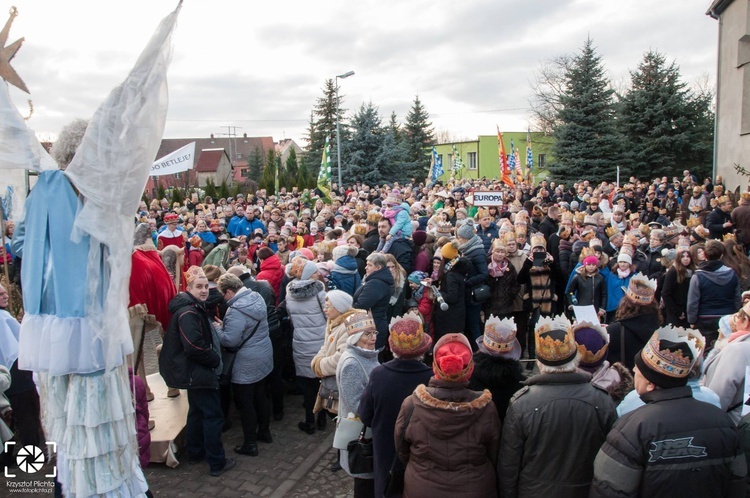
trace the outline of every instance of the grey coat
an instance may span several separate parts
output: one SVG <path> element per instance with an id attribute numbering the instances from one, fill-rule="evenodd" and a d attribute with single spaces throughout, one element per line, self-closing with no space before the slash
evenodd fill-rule
<path id="1" fill-rule="evenodd" d="M 239 384 L 250 384 L 258 382 L 267 376 L 273 370 L 273 351 L 268 329 L 266 306 L 265 302 L 259 293 L 243 288 L 227 303 L 229 307 L 223 321 L 223 328 L 217 330 L 222 347 L 236 347 L 251 333 L 258 322 L 260 323 L 255 333 L 242 347 L 237 353 L 232 373 L 232 383 Z"/>
<path id="2" fill-rule="evenodd" d="M 311 363 L 323 344 L 326 328 L 327 319 L 323 312 L 326 297 L 325 286 L 319 280 L 301 280 L 295 279 L 288 284 L 286 290 L 286 308 L 294 329 L 292 346 L 296 372 L 298 376 L 310 378 L 317 378 L 311 367 Z"/>
<path id="3" fill-rule="evenodd" d="M 347 417 L 350 411 L 358 416 L 358 409 L 361 398 L 369 381 L 370 374 L 374 368 L 379 365 L 377 357 L 379 350 L 366 350 L 356 346 L 355 336 L 351 336 L 347 341 L 347 347 L 340 357 L 336 373 L 336 377 L 339 393 L 339 401 L 338 412 L 340 417 Z M 348 454 L 347 450 L 341 450 L 341 456 L 340 461 L 343 469 L 349 474 L 359 478 L 374 478 L 374 473 L 362 474 L 352 474 L 349 469 L 348 460 Z"/>

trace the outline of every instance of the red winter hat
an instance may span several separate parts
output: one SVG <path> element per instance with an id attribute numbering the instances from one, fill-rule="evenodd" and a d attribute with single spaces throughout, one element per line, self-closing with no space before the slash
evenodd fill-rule
<path id="1" fill-rule="evenodd" d="M 471 376 L 474 366 L 472 351 L 469 341 L 463 334 L 457 333 L 451 333 L 441 337 L 435 345 L 434 352 L 433 370 L 435 377 L 441 380 L 451 382 L 467 382 Z"/>

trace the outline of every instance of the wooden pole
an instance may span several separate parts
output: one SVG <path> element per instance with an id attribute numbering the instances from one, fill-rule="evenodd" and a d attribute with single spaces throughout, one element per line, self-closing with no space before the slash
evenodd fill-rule
<path id="1" fill-rule="evenodd" d="M 0 204 L 0 230 L 2 235 L 3 255 L 3 269 L 5 277 L 8 287 L 6 291 L 8 294 L 8 309 L 12 311 L 12 301 L 11 282 L 9 277 L 9 273 L 7 257 L 7 252 L 5 248 L 5 242 L 6 226 L 4 216 L 5 216 L 2 204 Z"/>

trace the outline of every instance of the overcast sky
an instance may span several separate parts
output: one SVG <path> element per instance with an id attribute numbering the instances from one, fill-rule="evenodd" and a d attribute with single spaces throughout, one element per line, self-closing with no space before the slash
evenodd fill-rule
<path id="1" fill-rule="evenodd" d="M 523 131 L 530 125 L 530 83 L 542 60 L 578 51 L 590 35 L 613 81 L 624 84 L 646 50 L 657 49 L 679 65 L 685 81 L 692 84 L 705 76 L 715 85 L 718 22 L 704 15 L 711 0 L 632 0 L 621 2 L 594 0 L 530 0 L 523 2 L 500 0 L 415 0 L 311 1 L 185 0 L 176 32 L 173 61 L 169 73 L 170 101 L 165 138 L 198 137 L 227 132 L 227 126 L 235 126 L 238 134 L 292 138 L 304 146 L 303 137 L 314 101 L 320 96 L 325 79 L 353 70 L 357 75 L 339 82 L 348 113 L 371 100 L 386 120 L 393 110 L 402 122 L 417 93 L 431 116 L 435 128 L 460 138 L 495 133 L 495 125 L 506 131 Z M 12 63 L 31 91 L 35 111 L 29 124 L 43 140 L 53 138 L 65 124 L 77 117 L 88 119 L 108 93 L 123 80 L 160 20 L 177 6 L 174 0 L 15 0 L 20 15 L 14 20 L 8 43 L 24 36 L 26 40 Z M 25 94 L 12 88 L 10 93 L 24 115 L 29 112 Z"/>

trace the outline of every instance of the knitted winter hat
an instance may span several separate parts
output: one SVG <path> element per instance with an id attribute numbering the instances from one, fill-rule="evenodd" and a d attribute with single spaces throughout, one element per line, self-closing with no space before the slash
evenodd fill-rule
<path id="1" fill-rule="evenodd" d="M 457 237 L 464 239 L 471 239 L 475 234 L 473 220 L 469 219 L 466 223 L 462 224 L 462 225 L 457 231 Z"/>
<path id="2" fill-rule="evenodd" d="M 425 231 L 421 230 L 417 230 L 413 232 L 412 239 L 414 243 L 414 245 L 418 247 L 423 245 L 426 242 L 427 234 Z"/>
<path id="3" fill-rule="evenodd" d="M 631 256 L 625 253 L 620 253 L 618 256 L 617 260 L 618 264 L 620 262 L 625 262 L 629 264 L 632 264 L 632 260 Z"/>
<path id="4" fill-rule="evenodd" d="M 458 249 L 456 245 L 452 243 L 448 243 L 443 246 L 440 251 L 443 259 L 447 261 L 455 259 L 458 255 Z"/>
<path id="5" fill-rule="evenodd" d="M 440 338 L 436 344 L 434 350 L 433 370 L 435 377 L 441 380 L 451 382 L 466 382 L 470 379 L 474 366 L 471 347 L 467 338 L 462 333 L 449 333 Z"/>
<path id="6" fill-rule="evenodd" d="M 345 245 L 339 245 L 332 250 L 332 257 L 333 261 L 337 261 L 340 257 L 347 256 L 355 257 L 358 251 L 356 247 Z"/>
<path id="7" fill-rule="evenodd" d="M 352 308 L 353 302 L 352 296 L 345 292 L 340 290 L 331 290 L 327 292 L 326 297 L 333 307 L 340 313 L 344 313 L 348 311 Z"/>
<path id="8" fill-rule="evenodd" d="M 408 275 L 408 281 L 416 284 L 420 284 L 421 286 L 421 283 L 424 279 L 428 278 L 428 274 L 425 272 L 419 271 L 415 271 Z"/>
<path id="9" fill-rule="evenodd" d="M 594 324 L 587 322 L 582 322 L 573 327 L 575 340 L 579 352 L 581 356 L 580 367 L 584 369 L 592 372 L 606 360 L 608 352 L 609 340 L 609 336 L 606 329 L 599 324 Z"/>
<path id="10" fill-rule="evenodd" d="M 585 257 L 583 260 L 583 264 L 586 265 L 598 265 L 599 260 L 598 260 L 597 256 L 593 255 L 592 255 Z"/>

